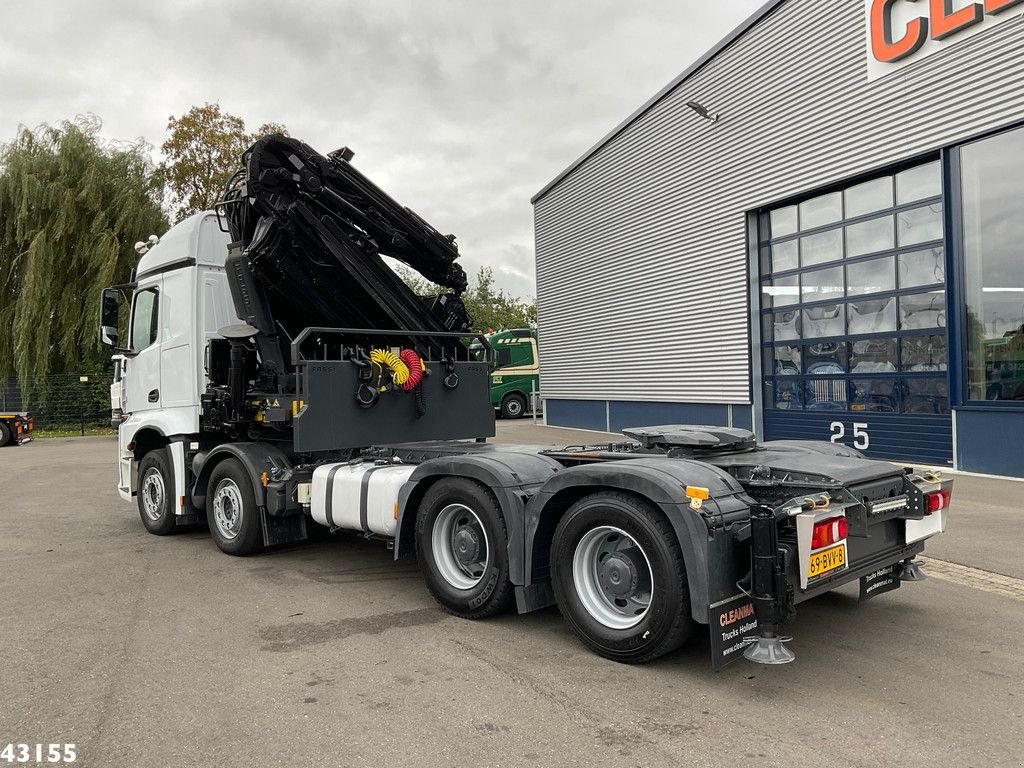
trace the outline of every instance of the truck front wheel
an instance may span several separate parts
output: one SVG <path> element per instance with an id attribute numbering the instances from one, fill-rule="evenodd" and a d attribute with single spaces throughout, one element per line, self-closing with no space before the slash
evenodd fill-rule
<path id="1" fill-rule="evenodd" d="M 211 534 L 219 549 L 228 554 L 241 556 L 255 552 L 262 547 L 262 533 L 259 513 L 251 479 L 242 464 L 236 458 L 227 458 L 219 463 L 211 473 L 206 499 L 207 520 Z"/>
<path id="2" fill-rule="evenodd" d="M 686 574 L 681 549 L 670 524 L 646 501 L 620 492 L 600 492 L 583 498 L 570 507 L 557 526 L 552 543 L 550 569 L 557 603 L 566 621 L 584 644 L 601 656 L 625 663 L 640 663 L 653 660 L 680 647 L 693 633 Z"/>
<path id="3" fill-rule="evenodd" d="M 513 597 L 513 585 L 509 582 L 506 527 L 499 505 L 491 492 L 477 482 L 464 478 L 445 478 L 438 481 L 427 491 L 419 508 L 416 525 L 416 547 L 420 566 L 429 590 L 438 602 L 452 614 L 469 619 L 485 618 L 508 609 Z"/>
<path id="4" fill-rule="evenodd" d="M 504 396 L 500 405 L 500 413 L 503 418 L 510 419 L 520 418 L 525 415 L 526 407 L 526 402 L 524 398 L 517 393 L 511 393 Z"/>
<path id="5" fill-rule="evenodd" d="M 173 506 L 174 488 L 174 478 L 169 455 L 166 448 L 157 448 L 145 454 L 139 464 L 137 500 L 140 517 L 147 531 L 156 535 L 166 535 L 172 533 L 176 526 L 175 514 Z"/>

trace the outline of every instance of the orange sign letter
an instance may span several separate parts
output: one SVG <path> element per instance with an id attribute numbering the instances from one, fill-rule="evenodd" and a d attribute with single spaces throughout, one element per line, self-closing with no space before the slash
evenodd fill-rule
<path id="1" fill-rule="evenodd" d="M 928 38 L 928 20 L 920 17 L 913 19 L 907 26 L 905 34 L 898 40 L 894 40 L 892 30 L 892 8 L 898 0 L 873 0 L 871 11 L 871 48 L 875 59 L 881 62 L 893 62 L 906 58 L 919 50 Z"/>
<path id="2" fill-rule="evenodd" d="M 991 15 L 997 14 L 1013 6 L 1018 5 L 1024 0 L 985 0 L 984 5 L 985 13 Z"/>
<path id="3" fill-rule="evenodd" d="M 941 40 L 959 31 L 982 21 L 984 13 L 981 2 L 972 3 L 954 13 L 952 9 L 952 0 L 931 0 L 932 39 Z"/>

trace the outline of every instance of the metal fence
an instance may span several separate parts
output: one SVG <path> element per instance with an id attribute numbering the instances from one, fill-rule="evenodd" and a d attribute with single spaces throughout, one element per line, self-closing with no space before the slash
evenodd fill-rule
<path id="1" fill-rule="evenodd" d="M 0 412 L 28 412 L 33 416 L 35 431 L 51 431 L 84 434 L 97 428 L 110 428 L 110 394 L 111 374 L 107 372 L 82 373 L 53 375 L 34 380 L 22 388 L 17 379 L 0 379 Z"/>

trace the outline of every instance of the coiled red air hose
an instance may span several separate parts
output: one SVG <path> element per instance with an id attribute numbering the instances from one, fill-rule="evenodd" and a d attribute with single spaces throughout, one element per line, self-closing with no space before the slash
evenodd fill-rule
<path id="1" fill-rule="evenodd" d="M 414 389 L 421 381 L 424 374 L 424 368 L 423 361 L 415 351 L 411 349 L 403 349 L 400 353 L 400 360 L 405 363 L 408 368 L 409 372 L 408 378 L 400 385 L 403 390 L 410 391 Z"/>

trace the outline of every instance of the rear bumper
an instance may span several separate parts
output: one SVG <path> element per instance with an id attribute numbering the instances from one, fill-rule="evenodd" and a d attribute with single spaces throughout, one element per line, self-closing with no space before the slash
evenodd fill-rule
<path id="1" fill-rule="evenodd" d="M 886 566 L 901 562 L 923 552 L 925 541 L 921 540 L 901 547 L 886 549 L 872 555 L 859 557 L 855 564 L 833 576 L 817 581 L 806 590 L 799 590 L 799 574 L 793 573 L 789 580 L 794 586 L 794 603 L 799 604 L 845 584 L 853 582 Z"/>
<path id="2" fill-rule="evenodd" d="M 942 490 L 951 493 L 952 481 L 940 479 L 937 475 L 915 476 L 870 483 L 851 490 L 850 495 L 838 504 L 827 504 L 811 518 L 817 526 L 820 518 L 828 521 L 836 515 L 846 518 L 850 530 L 844 542 L 848 566 L 822 578 L 812 578 L 808 569 L 811 555 L 812 526 L 802 519 L 811 513 L 801 512 L 796 518 L 795 542 L 791 534 L 787 536 L 784 546 L 795 554 L 786 566 L 787 579 L 794 588 L 794 602 L 798 603 L 917 555 L 923 551 L 927 540 L 945 531 L 948 513 L 948 498 L 935 509 L 928 509 L 928 499 Z M 815 552 L 825 551 L 819 547 Z"/>

